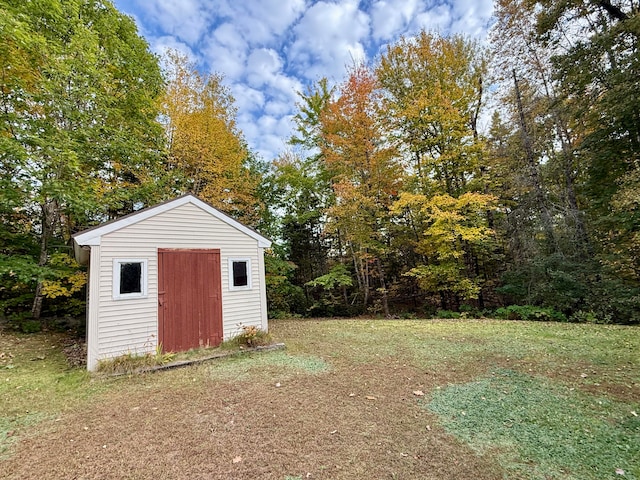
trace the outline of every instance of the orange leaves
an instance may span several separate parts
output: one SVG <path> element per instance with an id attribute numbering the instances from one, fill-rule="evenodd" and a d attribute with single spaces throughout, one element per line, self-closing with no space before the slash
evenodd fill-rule
<path id="1" fill-rule="evenodd" d="M 381 92 L 373 72 L 363 65 L 358 65 L 353 67 L 346 81 L 342 84 L 338 98 L 327 106 L 321 117 L 321 129 L 323 138 L 322 153 L 328 170 L 332 177 L 332 182 L 336 198 L 336 206 L 331 210 L 334 218 L 347 220 L 347 216 L 354 220 L 353 210 L 361 208 L 365 211 L 371 211 L 374 217 L 383 217 L 387 214 L 386 209 L 391 202 L 391 198 L 398 190 L 402 174 L 398 164 L 397 151 L 390 140 L 382 121 L 382 114 L 380 110 Z"/>

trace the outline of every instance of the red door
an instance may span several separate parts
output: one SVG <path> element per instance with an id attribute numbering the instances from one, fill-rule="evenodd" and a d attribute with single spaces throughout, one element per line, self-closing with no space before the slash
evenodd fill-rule
<path id="1" fill-rule="evenodd" d="M 159 340 L 163 351 L 184 351 L 194 348 L 219 345 L 223 337 L 222 326 L 221 284 L 220 253 L 219 249 L 203 250 L 158 249 L 158 283 Z"/>

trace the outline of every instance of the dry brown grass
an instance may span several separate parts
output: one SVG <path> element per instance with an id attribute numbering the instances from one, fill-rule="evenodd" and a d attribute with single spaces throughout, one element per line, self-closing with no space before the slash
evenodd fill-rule
<path id="1" fill-rule="evenodd" d="M 492 341 L 490 334 L 448 333 L 442 342 L 467 351 L 436 362 L 430 355 L 442 355 L 429 347 L 430 337 L 442 336 L 441 332 L 392 330 L 388 323 L 372 321 L 278 321 L 271 325 L 275 340 L 287 343 L 288 351 L 233 358 L 178 370 L 121 379 L 100 380 L 97 392 L 31 427 L 25 427 L 0 466 L 1 477 L 13 479 L 67 478 L 72 479 L 287 479 L 502 479 L 505 474 L 492 452 L 481 456 L 443 430 L 434 414 L 420 406 L 416 390 L 428 393 L 450 383 L 466 382 L 487 371 L 488 365 L 505 363 L 541 370 L 547 359 L 534 357 L 532 350 L 514 358 L 500 352 L 488 353 L 485 343 Z M 564 359 L 567 371 L 579 370 L 578 360 Z M 415 350 L 414 345 L 427 345 L 424 351 Z M 371 328 L 371 339 L 362 336 Z"/>
<path id="2" fill-rule="evenodd" d="M 284 479 L 287 475 L 308 478 L 501 478 L 501 471 L 487 459 L 479 458 L 438 427 L 434 418 L 418 406 L 411 392 L 421 386 L 420 371 L 400 365 L 373 364 L 352 369 L 341 369 L 318 375 L 297 375 L 280 380 L 281 387 L 275 387 L 274 377 L 264 381 L 232 382 L 206 381 L 207 369 L 202 367 L 187 371 L 161 373 L 162 377 L 191 375 L 197 381 L 185 386 L 185 378 L 177 378 L 180 388 L 166 388 L 172 379 L 153 379 L 137 391 L 114 392 L 85 406 L 82 410 L 64 416 L 44 433 L 24 439 L 3 466 L 9 478 L 185 478 Z M 392 370 L 395 378 L 384 380 Z"/>

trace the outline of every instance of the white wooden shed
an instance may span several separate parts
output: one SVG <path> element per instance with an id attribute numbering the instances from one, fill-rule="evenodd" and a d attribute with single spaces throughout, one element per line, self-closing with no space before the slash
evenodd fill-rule
<path id="1" fill-rule="evenodd" d="M 87 368 L 94 371 L 99 361 L 128 353 L 142 354 L 155 352 L 159 346 L 164 351 L 182 351 L 203 346 L 213 346 L 240 333 L 243 326 L 256 326 L 267 331 L 267 313 L 264 260 L 264 249 L 271 247 L 271 241 L 192 195 L 187 195 L 78 233 L 73 236 L 75 255 L 80 263 L 89 265 L 87 296 Z"/>

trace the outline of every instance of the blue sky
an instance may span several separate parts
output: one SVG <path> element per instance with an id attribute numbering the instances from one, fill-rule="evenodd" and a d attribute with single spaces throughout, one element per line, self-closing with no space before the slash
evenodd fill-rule
<path id="1" fill-rule="evenodd" d="M 347 67 L 358 61 L 374 61 L 385 48 L 403 36 L 410 36 L 424 29 L 446 34 L 459 33 L 483 40 L 493 11 L 492 0 L 352 0 L 330 1 L 280 0 L 114 0 L 116 8 L 135 19 L 141 35 L 145 37 L 154 52 L 161 54 L 168 48 L 178 49 L 191 57 L 202 71 L 222 74 L 236 101 L 238 125 L 251 149 L 267 161 L 271 161 L 287 148 L 286 143 L 292 132 L 292 117 L 296 112 L 297 93 L 322 77 L 327 77 L 332 85 L 342 82 Z"/>

